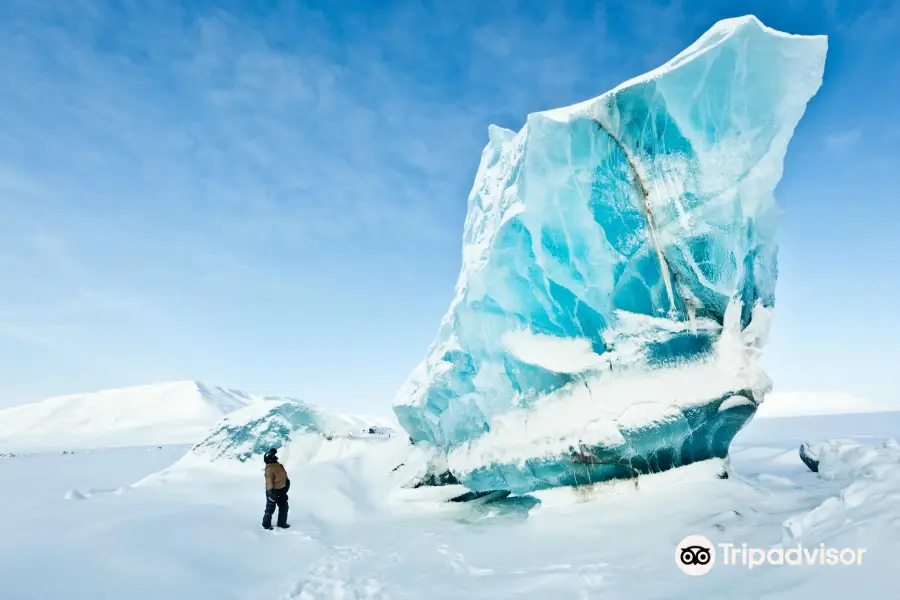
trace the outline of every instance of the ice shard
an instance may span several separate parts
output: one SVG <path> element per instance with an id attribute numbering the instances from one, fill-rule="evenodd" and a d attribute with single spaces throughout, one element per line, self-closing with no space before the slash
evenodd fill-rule
<path id="1" fill-rule="evenodd" d="M 266 398 L 227 415 L 208 433 L 207 437 L 193 447 L 190 454 L 208 461 L 259 461 L 264 453 L 271 448 L 281 449 L 286 448 L 294 454 L 312 454 L 318 451 L 323 442 L 378 438 L 389 438 L 392 432 L 389 428 L 373 424 L 369 417 L 333 414 L 299 400 L 284 398 Z"/>
<path id="2" fill-rule="evenodd" d="M 331 428 L 327 414 L 317 408 L 297 400 L 285 399 L 273 399 L 252 404 L 240 410 L 231 413 L 224 418 L 211 430 L 207 436 L 192 449 L 192 453 L 208 456 L 212 459 L 227 458 L 243 462 L 254 457 L 257 458 L 271 448 L 282 448 L 297 433 L 302 434 L 306 433 L 323 436 L 331 434 Z"/>
<path id="3" fill-rule="evenodd" d="M 519 133 L 492 126 L 468 202 L 461 271 L 454 299 L 426 356 L 399 391 L 393 410 L 413 441 L 439 449 L 456 479 L 475 491 L 508 490 L 514 493 L 628 477 L 726 456 L 733 436 L 750 420 L 771 385 L 758 360 L 775 299 L 777 209 L 773 194 L 793 131 L 822 82 L 827 46 L 826 37 L 790 35 L 768 28 L 751 16 L 722 21 L 662 67 L 625 83 L 600 97 L 566 108 L 531 114 Z"/>

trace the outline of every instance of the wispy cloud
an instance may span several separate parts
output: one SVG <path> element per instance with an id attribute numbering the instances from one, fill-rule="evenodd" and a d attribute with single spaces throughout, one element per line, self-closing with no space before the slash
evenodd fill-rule
<path id="1" fill-rule="evenodd" d="M 853 40 L 858 42 L 862 41 L 869 44 L 881 42 L 888 38 L 900 39 L 900 6 L 895 2 L 887 1 L 885 2 L 876 2 L 870 5 L 847 3 L 846 10 L 854 12 L 843 23 L 843 29 Z"/>
<path id="2" fill-rule="evenodd" d="M 378 57 L 332 56 L 319 50 L 332 46 L 311 12 L 293 13 L 291 37 L 303 41 L 299 47 L 280 49 L 268 23 L 251 23 L 212 6 L 193 14 L 169 5 L 153 13 L 119 14 L 111 3 L 85 3 L 63 15 L 29 3 L 3 6 L 8 13 L 0 29 L 1 84 L 5 90 L 0 128 L 9 142 L 0 151 L 4 281 L 15 285 L 19 293 L 4 300 L 13 303 L 17 332 L 54 314 L 54 302 L 74 312 L 146 318 L 154 305 L 171 307 L 171 293 L 188 284 L 247 277 L 257 286 L 273 252 L 301 267 L 319 262 L 313 251 L 328 252 L 351 237 L 366 236 L 368 244 L 391 239 L 428 245 L 448 232 L 442 223 L 448 202 L 459 200 L 446 192 L 446 171 L 427 155 L 445 145 L 424 134 L 424 121 L 404 118 L 417 101 L 415 88 L 382 85 Z M 451 142 L 466 115 L 449 105 L 441 105 L 436 116 L 446 116 L 436 130 Z M 20 232 L 35 232 L 58 245 L 39 247 Z"/>
<path id="3" fill-rule="evenodd" d="M 825 136 L 824 141 L 826 147 L 831 150 L 840 151 L 850 150 L 856 146 L 861 142 L 863 136 L 863 132 L 861 128 L 854 128 L 830 133 Z"/>
<path id="4" fill-rule="evenodd" d="M 447 235 L 446 217 L 460 215 L 460 190 L 466 188 L 485 137 L 484 112 L 496 112 L 495 101 L 506 104 L 509 120 L 548 106 L 566 88 L 574 101 L 586 87 L 599 94 L 608 83 L 594 81 L 601 65 L 620 51 L 602 41 L 607 32 L 601 12 L 593 12 L 596 28 L 573 27 L 584 15 L 554 11 L 519 17 L 510 5 L 507 20 L 474 28 L 473 34 L 459 39 L 457 25 L 466 17 L 440 5 L 427 10 L 401 5 L 373 16 L 382 24 L 361 35 L 362 24 L 348 21 L 343 43 L 333 38 L 334 24 L 317 12 L 293 6 L 256 21 L 210 6 L 192 13 L 169 4 L 141 14 L 122 13 L 106 2 L 83 2 L 70 9 L 9 2 L 0 32 L 1 84 L 10 92 L 3 104 L 2 130 L 11 142 L 0 155 L 7 207 L 25 202 L 21 186 L 40 185 L 44 195 L 36 207 L 62 235 L 77 235 L 75 224 L 85 224 L 96 242 L 112 231 L 138 227 L 142 239 L 170 247 L 173 237 L 186 244 L 222 249 L 222 240 L 254 246 L 277 244 L 290 249 L 360 235 L 425 244 Z M 457 40 L 443 64 L 457 62 L 467 70 L 450 79 L 434 67 L 436 45 Z M 449 24 L 417 36 L 423 22 Z M 506 39 L 507 52 L 497 51 L 496 40 Z M 460 160 L 472 163 L 467 173 L 457 168 Z M 615 82 L 618 72 L 601 78 Z"/>

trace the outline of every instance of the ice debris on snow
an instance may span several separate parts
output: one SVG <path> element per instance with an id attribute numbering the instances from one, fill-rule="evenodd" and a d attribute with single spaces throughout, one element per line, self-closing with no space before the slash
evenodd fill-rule
<path id="1" fill-rule="evenodd" d="M 777 210 L 773 195 L 792 133 L 822 81 L 827 45 L 825 36 L 797 36 L 769 29 L 752 16 L 721 21 L 668 63 L 599 97 L 570 107 L 531 114 L 519 133 L 492 126 L 469 200 L 463 243 L 463 264 L 453 301 L 425 358 L 399 391 L 393 410 L 413 441 L 429 444 L 446 454 L 451 473 L 470 489 L 520 492 L 633 476 L 727 455 L 730 440 L 751 417 L 772 385 L 758 363 L 775 298 Z"/>
<path id="2" fill-rule="evenodd" d="M 828 498 L 813 510 L 790 518 L 784 524 L 785 539 L 792 540 L 818 532 L 827 532 L 841 529 L 848 523 L 860 523 L 870 519 L 882 518 L 886 515 L 896 515 L 896 507 L 900 501 L 900 444 L 894 439 L 889 439 L 879 446 L 861 444 L 853 440 L 847 439 L 804 444 L 809 454 L 816 457 L 819 477 L 825 480 L 840 482 L 843 486 L 839 494 Z"/>
<path id="3" fill-rule="evenodd" d="M 64 499 L 69 500 L 83 500 L 89 497 L 77 489 L 73 489 L 68 491 L 64 497 Z"/>
<path id="4" fill-rule="evenodd" d="M 67 492 L 64 497 L 65 500 L 83 500 L 97 496 L 114 495 L 122 495 L 128 491 L 128 487 L 117 487 L 119 488 L 105 489 L 91 489 L 85 492 L 78 489 L 72 489 Z"/>

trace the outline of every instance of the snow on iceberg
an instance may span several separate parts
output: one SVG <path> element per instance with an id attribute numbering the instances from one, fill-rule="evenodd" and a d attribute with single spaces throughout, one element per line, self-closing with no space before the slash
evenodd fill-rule
<path id="1" fill-rule="evenodd" d="M 520 492 L 627 477 L 726 456 L 731 439 L 750 418 L 772 385 L 758 363 L 775 298 L 777 210 L 773 196 L 789 141 L 808 103 L 821 85 L 827 47 L 825 36 L 796 36 L 772 30 L 751 16 L 721 21 L 665 65 L 592 100 L 565 108 L 531 114 L 519 134 L 492 126 L 471 194 L 464 232 L 463 262 L 455 297 L 425 358 L 399 391 L 393 410 L 412 439 L 445 453 L 451 473 L 470 489 Z"/>
<path id="2" fill-rule="evenodd" d="M 244 462 L 252 458 L 258 459 L 270 448 L 285 449 L 293 454 L 294 461 L 307 462 L 329 445 L 325 442 L 335 442 L 390 437 L 392 430 L 381 421 L 367 417 L 332 414 L 299 400 L 279 398 L 265 400 L 229 414 L 215 426 L 206 438 L 192 448 L 190 454 L 206 461 L 230 460 Z"/>
<path id="3" fill-rule="evenodd" d="M 391 461 L 410 455 L 411 450 L 405 436 L 397 436 L 391 422 L 378 417 L 331 413 L 295 398 L 260 398 L 251 405 L 226 415 L 204 438 L 172 465 L 135 483 L 137 487 L 195 480 L 212 474 L 228 477 L 260 477 L 263 469 L 262 455 L 271 448 L 277 448 L 279 458 L 289 471 L 305 466 L 373 454 L 386 454 Z M 373 452 L 377 446 L 380 452 Z"/>

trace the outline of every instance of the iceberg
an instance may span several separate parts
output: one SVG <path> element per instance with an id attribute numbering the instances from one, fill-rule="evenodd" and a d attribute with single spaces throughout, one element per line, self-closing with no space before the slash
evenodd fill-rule
<path id="1" fill-rule="evenodd" d="M 598 97 L 574 106 L 530 114 L 518 134 L 492 125 L 469 198 L 463 238 L 462 266 L 454 298 L 425 357 L 396 395 L 393 411 L 413 442 L 439 453 L 453 477 L 473 491 L 503 490 L 517 493 L 631 477 L 707 460 L 725 460 L 732 438 L 752 417 L 772 385 L 759 362 L 775 300 L 778 209 L 774 199 L 789 141 L 809 102 L 821 86 L 828 38 L 781 33 L 750 16 L 721 21 L 669 62 Z"/>
<path id="2" fill-rule="evenodd" d="M 321 455 L 326 442 L 337 442 L 338 446 L 332 450 L 341 453 L 340 445 L 356 440 L 386 439 L 391 437 L 392 430 L 380 422 L 376 425 L 371 417 L 333 414 L 299 400 L 284 398 L 268 398 L 226 415 L 208 434 L 205 438 L 191 449 L 190 454 L 209 462 L 224 461 L 246 462 L 250 459 L 258 460 L 269 448 L 284 449 L 295 454 L 299 453 L 307 462 L 313 455 Z"/>

